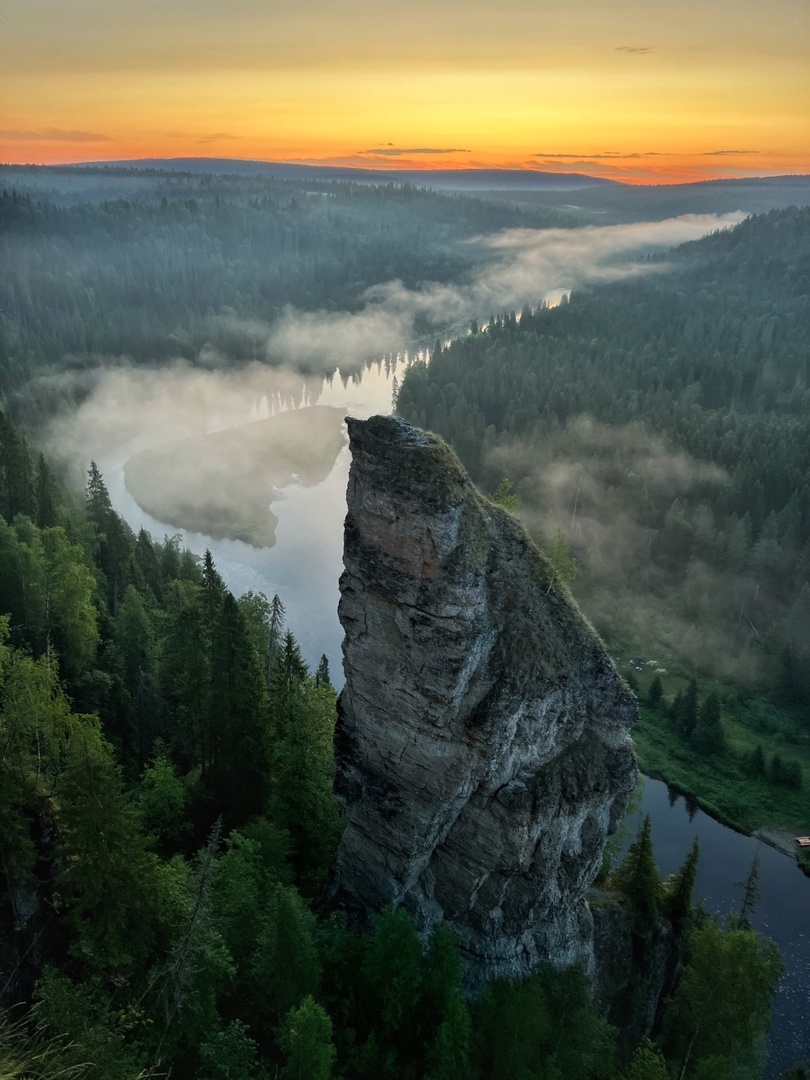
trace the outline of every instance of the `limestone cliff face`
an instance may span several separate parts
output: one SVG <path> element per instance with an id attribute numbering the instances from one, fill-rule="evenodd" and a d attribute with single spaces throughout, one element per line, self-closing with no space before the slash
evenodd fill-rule
<path id="1" fill-rule="evenodd" d="M 396 417 L 375 417 L 367 421 L 348 420 L 352 456 L 339 615 L 344 631 L 345 688 L 339 702 L 336 791 L 349 821 L 338 851 L 335 886 L 338 897 L 360 920 L 388 905 L 405 905 L 426 932 L 446 920 L 458 936 L 471 988 L 497 976 L 524 977 L 540 962 L 593 967 L 593 922 L 585 896 L 600 867 L 605 842 L 623 812 L 637 773 L 627 731 L 636 716 L 634 699 L 617 675 L 604 648 L 550 573 L 549 566 L 512 516 L 482 499 L 447 445 Z"/>

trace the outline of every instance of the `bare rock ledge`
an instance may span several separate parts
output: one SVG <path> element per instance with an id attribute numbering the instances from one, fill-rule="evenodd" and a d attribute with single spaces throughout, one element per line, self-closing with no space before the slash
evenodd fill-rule
<path id="1" fill-rule="evenodd" d="M 458 936 L 470 990 L 500 976 L 524 978 L 542 961 L 560 967 L 580 963 L 594 971 L 593 922 L 586 895 L 600 868 L 605 842 L 623 813 L 637 773 L 628 731 L 636 716 L 635 700 L 618 676 L 604 648 L 516 519 L 479 495 L 454 454 L 439 438 L 415 429 L 399 418 L 376 416 L 367 421 L 348 419 L 352 455 L 339 615 L 344 631 L 345 687 L 339 701 L 336 792 L 349 821 L 337 854 L 334 894 L 362 926 L 386 905 L 404 905 L 426 934 L 446 921 Z"/>

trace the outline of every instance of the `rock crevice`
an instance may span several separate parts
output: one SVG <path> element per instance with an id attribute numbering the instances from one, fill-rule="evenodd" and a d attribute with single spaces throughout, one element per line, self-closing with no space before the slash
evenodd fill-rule
<path id="1" fill-rule="evenodd" d="M 348 420 L 352 456 L 339 613 L 344 630 L 345 688 L 339 700 L 336 789 L 348 822 L 336 859 L 336 894 L 361 923 L 389 904 L 406 906 L 426 933 L 445 920 L 458 936 L 471 988 L 498 976 L 524 977 L 539 963 L 593 965 L 593 925 L 586 894 L 600 868 L 605 840 L 622 814 L 636 774 L 628 730 L 635 717 L 635 703 L 597 639 L 516 520 L 480 496 L 447 445 L 396 417 L 375 417 L 368 421 Z"/>

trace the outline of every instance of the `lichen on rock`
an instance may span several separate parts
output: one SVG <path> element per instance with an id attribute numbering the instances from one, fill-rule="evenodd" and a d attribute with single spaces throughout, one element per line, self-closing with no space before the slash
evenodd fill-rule
<path id="1" fill-rule="evenodd" d="M 339 614 L 344 631 L 345 686 L 339 701 L 336 791 L 348 821 L 337 855 L 334 893 L 362 924 L 387 905 L 404 905 L 426 934 L 445 920 L 457 934 L 471 989 L 499 976 L 525 977 L 542 961 L 561 968 L 578 962 L 593 970 L 593 924 L 586 895 L 600 868 L 605 841 L 623 813 L 637 774 L 628 732 L 636 714 L 635 699 L 618 676 L 604 648 L 516 519 L 479 494 L 451 450 L 438 438 L 413 428 L 400 418 L 376 416 L 367 421 L 347 420 L 352 454 Z"/>

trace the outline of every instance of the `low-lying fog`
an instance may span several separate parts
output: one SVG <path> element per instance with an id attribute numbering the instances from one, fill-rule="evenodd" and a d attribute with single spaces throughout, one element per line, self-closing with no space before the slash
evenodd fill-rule
<path id="1" fill-rule="evenodd" d="M 340 670 L 340 630 L 336 619 L 348 453 L 341 417 L 346 414 L 362 417 L 391 410 L 394 377 L 409 360 L 382 360 L 368 366 L 368 358 L 411 348 L 411 360 L 418 354 L 417 328 L 441 327 L 428 337 L 461 331 L 472 317 L 484 322 L 489 313 L 558 301 L 563 293 L 584 284 L 667 270 L 665 262 L 646 263 L 642 256 L 738 223 L 743 214 L 685 216 L 660 222 L 564 230 L 509 230 L 474 241 L 492 257 L 469 281 L 448 286 L 429 282 L 411 290 L 394 280 L 369 289 L 359 312 L 302 312 L 289 309 L 275 326 L 251 325 L 266 341 L 264 360 L 234 369 L 229 359 L 204 349 L 196 366 L 182 360 L 162 369 L 131 367 L 121 360 L 101 369 L 94 390 L 75 415 L 55 422 L 48 438 L 53 455 L 83 471 L 93 458 L 100 466 L 115 506 L 136 530 L 143 527 L 158 536 L 182 530 L 185 544 L 198 553 L 209 547 L 230 589 L 280 593 L 308 660 L 314 664 L 324 651 L 337 678 Z M 337 370 L 330 379 L 302 375 L 295 365 L 313 365 Z M 295 421 L 281 418 L 295 409 Z"/>

